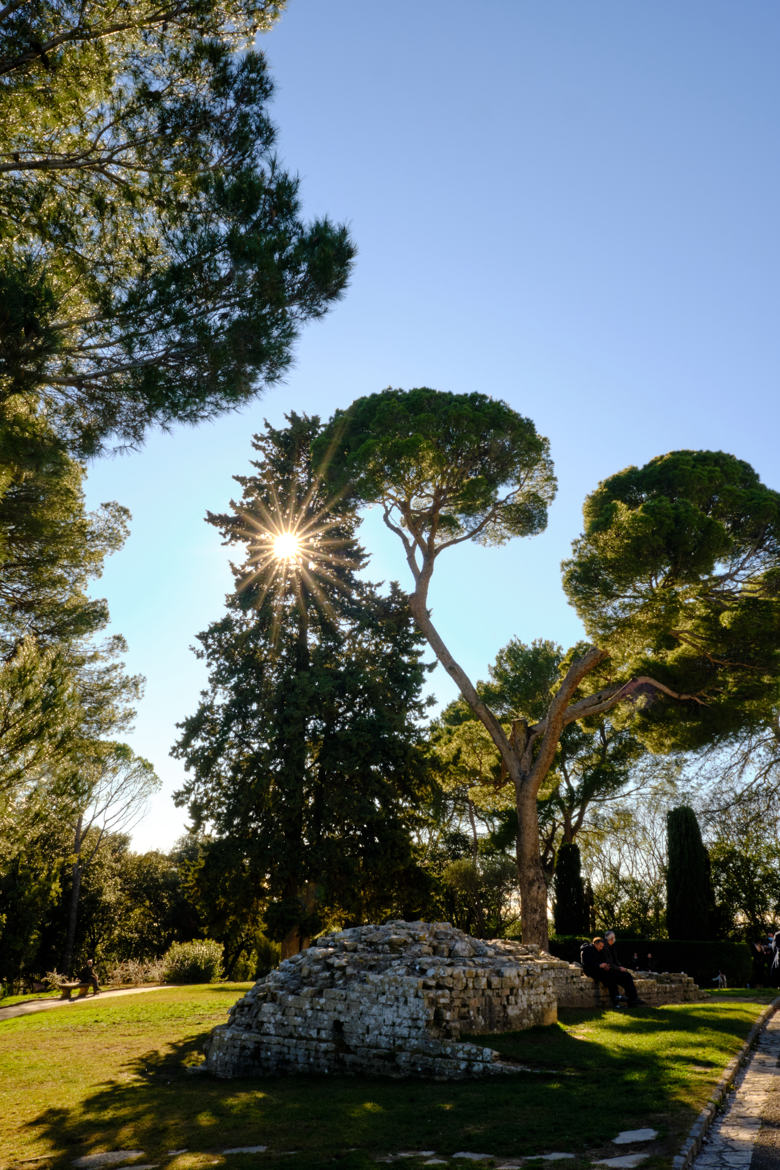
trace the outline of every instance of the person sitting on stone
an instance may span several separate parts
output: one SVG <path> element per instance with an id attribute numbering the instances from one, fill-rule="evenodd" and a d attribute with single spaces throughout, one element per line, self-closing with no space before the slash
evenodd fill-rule
<path id="1" fill-rule="evenodd" d="M 612 963 L 606 951 L 605 938 L 596 935 L 591 943 L 583 947 L 581 954 L 583 968 L 586 974 L 602 983 L 607 989 L 613 1006 L 617 1006 L 619 1002 L 618 988 L 621 987 L 626 991 L 628 1006 L 633 1006 L 642 1002 L 638 997 L 632 976 L 626 968 Z"/>
<path id="2" fill-rule="evenodd" d="M 80 970 L 77 977 L 81 984 L 92 987 L 94 996 L 98 994 L 100 989 L 98 978 L 91 957 Z"/>

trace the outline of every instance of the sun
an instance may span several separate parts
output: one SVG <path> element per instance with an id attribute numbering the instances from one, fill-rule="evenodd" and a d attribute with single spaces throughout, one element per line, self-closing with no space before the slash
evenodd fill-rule
<path id="1" fill-rule="evenodd" d="M 292 485 L 288 498 L 280 497 L 272 486 L 266 499 L 254 496 L 249 504 L 238 509 L 240 520 L 239 539 L 248 544 L 248 558 L 237 581 L 237 589 L 249 599 L 253 608 L 270 607 L 272 639 L 276 640 L 292 605 L 304 613 L 311 604 L 328 616 L 334 614 L 334 595 L 352 593 L 351 575 L 363 566 L 363 552 L 354 542 L 351 526 L 338 511 L 338 499 L 322 502 L 318 497 L 324 494 L 317 479 L 300 498 Z"/>
<path id="2" fill-rule="evenodd" d="M 296 532 L 289 530 L 283 530 L 274 535 L 272 542 L 272 555 L 276 560 L 285 561 L 295 561 L 300 557 L 302 546 L 301 540 Z"/>

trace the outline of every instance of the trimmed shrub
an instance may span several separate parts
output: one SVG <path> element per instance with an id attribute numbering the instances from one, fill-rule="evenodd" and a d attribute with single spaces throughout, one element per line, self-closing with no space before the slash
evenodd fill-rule
<path id="1" fill-rule="evenodd" d="M 163 959 L 163 977 L 166 982 L 175 983 L 209 983 L 221 978 L 222 946 L 214 940 L 205 939 L 172 944 Z"/>

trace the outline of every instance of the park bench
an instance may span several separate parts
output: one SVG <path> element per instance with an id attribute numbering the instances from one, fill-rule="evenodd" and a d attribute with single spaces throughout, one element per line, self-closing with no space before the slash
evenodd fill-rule
<path id="1" fill-rule="evenodd" d="M 80 993 L 78 998 L 85 997 L 92 985 L 88 983 L 77 982 L 68 982 L 60 984 L 61 998 L 66 1000 L 70 1000 L 73 991 L 78 989 Z"/>

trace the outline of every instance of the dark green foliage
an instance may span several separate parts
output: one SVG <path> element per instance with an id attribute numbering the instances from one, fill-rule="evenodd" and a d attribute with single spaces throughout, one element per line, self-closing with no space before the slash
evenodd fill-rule
<path id="1" fill-rule="evenodd" d="M 420 693 L 425 671 L 405 600 L 394 587 L 384 596 L 357 575 L 365 559 L 354 535 L 358 521 L 351 504 L 330 497 L 310 469 L 310 444 L 320 428 L 317 420 L 291 415 L 287 429 L 268 428 L 253 441 L 259 455 L 253 476 L 239 477 L 244 497 L 230 515 L 209 517 L 231 543 L 244 545 L 245 557 L 224 617 L 199 636 L 211 679 L 197 712 L 182 724 L 182 736 L 175 750 L 190 774 L 177 799 L 187 804 L 196 826 L 210 830 L 216 841 L 206 849 L 204 866 L 217 895 L 251 910 L 261 901 L 270 937 L 281 939 L 296 931 L 305 938 L 331 917 L 352 921 L 378 918 L 412 894 L 417 872 L 410 837 L 416 806 L 430 788 L 416 720 L 423 714 Z M 273 556 L 273 535 L 293 528 L 302 540 L 299 554 L 286 560 Z M 206 897 L 205 882 L 198 880 L 201 897 Z"/>
<path id="2" fill-rule="evenodd" d="M 127 851 L 120 857 L 118 902 L 112 931 L 101 949 L 114 960 L 149 960 L 164 954 L 172 942 L 189 940 L 201 933 L 199 916 L 187 896 L 182 873 L 182 859 L 175 849 L 169 854 L 153 851 L 140 854 Z"/>
<path id="3" fill-rule="evenodd" d="M 731 937 L 762 938 L 780 919 L 780 844 L 775 840 L 758 845 L 749 839 L 742 845 L 718 841 L 710 849 L 713 886 L 717 905 L 719 930 Z"/>
<path id="4" fill-rule="evenodd" d="M 0 656 L 0 949 L 12 978 L 45 947 L 44 936 L 50 938 L 67 856 L 74 851 L 76 828 L 91 801 L 97 762 L 113 752 L 115 759 L 130 751 L 112 740 L 129 722 L 143 680 L 127 676 L 120 659 L 125 643 L 117 636 L 96 645 L 94 638 L 109 620 L 105 602 L 89 595 L 89 582 L 100 574 L 105 556 L 122 546 L 128 515 L 119 505 L 105 504 L 92 513 L 85 512 L 83 490 L 84 469 L 68 456 L 40 413 L 18 401 L 0 405 Z M 63 960 L 62 950 L 42 966 L 52 967 Z M 17 877 L 24 872 L 29 892 Z"/>
<path id="5" fill-rule="evenodd" d="M 21 971 L 43 972 L 56 964 L 47 960 L 52 953 L 46 950 L 47 929 L 59 908 L 62 875 L 62 859 L 68 847 L 67 834 L 54 818 L 41 817 L 40 822 L 26 827 L 23 849 L 16 848 L 0 854 L 0 983 L 13 986 Z"/>
<path id="6" fill-rule="evenodd" d="M 354 251 L 346 231 L 322 218 L 306 225 L 301 219 L 296 180 L 281 168 L 274 153 L 275 132 L 265 112 L 272 90 L 263 56 L 252 47 L 255 32 L 272 21 L 281 5 L 253 0 L 193 0 L 183 3 L 115 0 L 110 4 L 49 2 L 8 6 L 1 16 L 0 91 L 0 401 L 43 402 L 61 440 L 82 454 L 116 442 L 139 443 L 149 425 L 205 419 L 248 400 L 262 383 L 277 380 L 289 364 L 290 350 L 302 321 L 322 315 L 345 287 Z"/>
<path id="7" fill-rule="evenodd" d="M 645 750 L 628 728 L 616 726 L 609 718 L 598 718 L 569 724 L 560 735 L 557 753 L 538 795 L 541 860 L 548 881 L 552 880 L 556 851 L 562 842 L 573 843 L 594 814 L 622 790 L 631 778 L 632 768 Z M 464 699 L 456 700 L 446 708 L 432 741 L 441 783 L 453 791 L 456 783 L 467 787 L 483 818 L 488 812 L 493 821 L 494 840 L 504 848 L 514 848 L 517 834 L 517 814 L 509 807 L 511 786 L 495 745 Z M 489 680 L 476 683 L 477 694 L 500 719 L 507 732 L 516 720 L 543 720 L 562 678 L 574 658 L 585 651 L 581 645 L 566 652 L 557 644 L 540 638 L 527 645 L 514 638 L 499 651 L 489 670 Z"/>
<path id="8" fill-rule="evenodd" d="M 592 813 L 614 798 L 629 782 L 632 768 L 645 750 L 628 728 L 617 725 L 609 718 L 601 717 L 572 722 L 562 729 L 554 760 L 539 792 L 538 804 L 542 862 L 546 873 L 552 875 L 556 850 L 561 843 L 573 843 Z M 528 645 L 514 638 L 497 653 L 495 663 L 489 669 L 490 681 L 477 683 L 477 692 L 506 725 L 519 718 L 529 723 L 543 720 L 549 710 L 561 681 L 572 662 L 585 653 L 587 646 L 580 644 L 566 651 L 552 641 L 539 639 Z"/>
<path id="9" fill-rule="evenodd" d="M 617 930 L 622 937 L 626 935 L 656 936 L 663 930 L 666 920 L 666 889 L 663 877 L 654 882 L 650 877 L 639 877 L 613 866 L 601 874 L 591 891 L 592 919 L 594 930 L 602 932 L 611 928 Z M 640 846 L 634 846 L 635 853 Z"/>
<path id="10" fill-rule="evenodd" d="M 43 646 L 89 635 L 104 626 L 108 617 L 105 602 L 88 597 L 87 582 L 99 574 L 105 557 L 122 546 L 127 533 L 128 511 L 116 504 L 103 504 L 94 514 L 85 512 L 83 490 L 84 469 L 65 454 L 57 439 L 39 415 L 20 406 L 15 411 L 7 407 L 0 415 L 0 581 L 0 647 L 5 655 L 24 635 L 33 635 Z"/>
<path id="11" fill-rule="evenodd" d="M 419 532 L 430 528 L 436 548 L 467 539 L 498 545 L 514 536 L 536 534 L 544 529 L 555 486 L 547 440 L 537 434 L 533 424 L 503 403 L 481 394 L 450 394 L 426 388 L 405 390 L 391 389 L 356 400 L 347 411 L 337 411 L 316 447 L 314 454 L 335 487 L 348 486 L 356 499 L 365 503 L 394 501 L 403 520 Z"/>
<path id="12" fill-rule="evenodd" d="M 720 928 L 730 937 L 755 941 L 773 932 L 780 917 L 780 816 L 776 790 L 768 784 L 758 784 L 743 791 L 730 792 L 721 785 L 712 797 L 721 805 L 709 814 L 707 831 L 708 847 Z"/>
<path id="13" fill-rule="evenodd" d="M 618 956 L 622 964 L 631 967 L 633 953 L 639 954 L 639 970 L 647 969 L 647 956 L 651 958 L 650 969 L 659 972 L 686 972 L 704 991 L 715 989 L 718 970 L 723 970 L 730 988 L 743 987 L 751 983 L 751 956 L 745 943 L 717 941 L 676 940 L 620 931 L 617 944 Z M 550 939 L 550 953 L 569 962 L 578 962 L 582 938 L 559 937 Z"/>
<path id="14" fill-rule="evenodd" d="M 554 917 L 555 931 L 559 934 L 587 934 L 589 925 L 584 883 L 581 872 L 580 852 L 577 843 L 564 843 L 558 847 L 554 877 Z"/>
<path id="15" fill-rule="evenodd" d="M 670 811 L 667 815 L 668 854 L 667 871 L 667 931 L 672 939 L 709 939 L 713 923 L 714 903 L 708 853 L 703 844 L 697 818 L 693 810 L 686 805 Z"/>
<path id="16" fill-rule="evenodd" d="M 613 671 L 627 677 L 650 676 L 684 699 L 674 703 L 653 698 L 662 692 L 641 686 L 633 691 L 642 715 L 636 729 L 651 747 L 686 749 L 765 725 L 780 693 L 780 494 L 765 487 L 749 465 L 723 452 L 678 451 L 656 458 L 642 468 L 629 468 L 603 482 L 584 504 L 585 529 L 564 572 L 564 585 L 590 636 L 609 651 Z"/>

